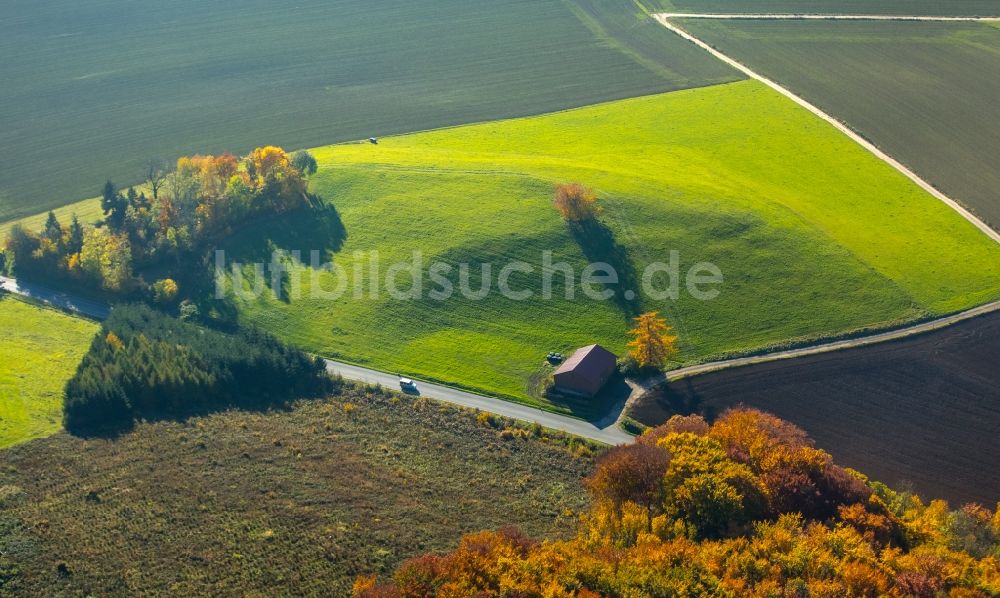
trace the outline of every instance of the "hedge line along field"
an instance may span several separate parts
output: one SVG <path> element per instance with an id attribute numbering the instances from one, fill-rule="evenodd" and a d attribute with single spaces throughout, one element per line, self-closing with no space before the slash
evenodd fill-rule
<path id="1" fill-rule="evenodd" d="M 762 409 L 801 426 L 841 464 L 854 467 L 893 487 L 902 488 L 911 483 L 918 493 L 946 498 L 956 505 L 972 500 L 993 506 L 1000 498 L 1000 445 L 995 438 L 1000 423 L 1000 407 L 995 370 L 1000 357 L 1000 313 L 994 313 L 930 333 L 896 342 L 713 373 L 677 381 L 658 394 L 649 395 L 630 409 L 630 416 L 649 425 L 659 425 L 676 412 L 697 411 L 713 417 L 728 408 L 740 405 Z"/>
<path id="2" fill-rule="evenodd" d="M 760 83 L 747 81 L 622 101 L 555 114 L 382 139 L 379 144 L 336 145 L 313 150 L 321 165 L 312 190 L 336 206 L 337 214 L 320 219 L 300 215 L 243 230 L 223 245 L 229 265 L 270 261 L 271 249 L 324 250 L 344 270 L 345 292 L 336 300 L 312 297 L 313 273 L 324 291 L 337 288 L 337 274 L 293 267 L 290 285 L 301 284 L 299 298 L 276 299 L 271 292 L 235 302 L 241 317 L 317 354 L 458 385 L 555 409 L 564 408 L 530 396 L 526 388 L 550 350 L 565 352 L 597 341 L 621 355 L 634 309 L 659 310 L 677 327 L 683 363 L 810 340 L 959 310 L 1000 297 L 1000 247 L 947 207 L 823 122 Z M 542 252 L 552 251 L 552 262 L 565 261 L 579 274 L 588 262 L 606 261 L 639 279 L 647 264 L 669 261 L 672 249 L 677 251 L 681 277 L 698 261 L 719 266 L 725 279 L 717 299 L 702 302 L 682 289 L 677 302 L 647 300 L 634 305 L 590 299 L 577 292 L 573 300 L 565 300 L 558 276 L 552 299 L 542 299 Z M 492 263 L 492 291 L 482 300 L 467 299 L 457 292 L 445 302 L 428 296 L 437 286 L 425 277 L 423 300 L 395 300 L 386 295 L 356 299 L 354 269 L 360 262 L 365 285 L 372 251 L 378 251 L 381 270 L 420 251 L 425 271 L 435 260 L 451 264 L 455 290 L 458 264 L 470 264 L 470 290 L 479 290 L 481 263 Z M 604 204 L 603 229 L 575 239 L 550 203 L 555 184 L 576 180 L 594 188 Z M 496 290 L 498 271 L 511 260 L 527 261 L 536 271 L 511 276 L 512 289 L 533 291 L 529 301 L 506 299 Z M 244 265 L 246 288 L 253 269 Z"/>
<path id="3" fill-rule="evenodd" d="M 97 223 L 105 217 L 101 207 L 101 199 L 96 197 L 71 203 L 52 209 L 59 221 L 68 225 L 72 219 L 73 215 L 77 216 L 80 222 L 85 225 Z M 0 222 L 0 244 L 6 240 L 9 230 L 16 224 L 20 224 L 33 231 L 42 230 L 47 219 L 48 211 L 35 214 L 2 222 Z"/>
<path id="4" fill-rule="evenodd" d="M 269 413 L 229 412 L 177 422 L 145 424 L 113 441 L 76 438 L 63 433 L 0 452 L 0 595 L 309 595 L 348 596 L 356 575 L 388 575 L 404 558 L 451 549 L 463 534 L 515 524 L 531 534 L 562 537 L 575 533 L 577 514 L 590 504 L 580 482 L 593 468 L 592 448 L 572 440 L 541 438 L 530 431 L 503 428 L 503 422 L 477 421 L 477 415 L 425 400 L 397 397 L 351 388 L 328 400 L 300 403 L 289 410 Z"/>
<path id="5" fill-rule="evenodd" d="M 937 0 L 732 0 L 644 0 L 650 11 L 660 12 L 715 13 L 731 14 L 750 13 L 849 14 L 955 16 L 1000 16 L 1000 7 L 995 0 L 949 0 L 945 2 Z"/>
<path id="6" fill-rule="evenodd" d="M 69 316 L 55 310 L 36 306 L 0 293 L 0 448 L 53 433 L 62 427 L 63 385 L 72 376 L 99 327 L 91 321 Z"/>
<path id="7" fill-rule="evenodd" d="M 108 177 L 123 185 L 138 182 L 150 157 L 170 159 L 199 152 L 244 151 L 267 142 L 291 148 L 551 111 L 603 101 L 739 79 L 739 74 L 659 28 L 627 0 L 526 0 L 405 2 L 398 0 L 373 4 L 366 0 L 304 0 L 290 5 L 252 0 L 239 6 L 190 0 L 161 3 L 103 0 L 93 2 L 10 0 L 0 5 L 0 81 L 0 147 L 6 147 L 0 177 L 0 221 L 41 211 L 68 201 L 96 195 Z"/>
<path id="8" fill-rule="evenodd" d="M 979 23 L 780 21 L 728 21 L 681 19 L 679 25 L 763 75 L 777 81 L 844 122 L 994 226 L 1000 228 L 1000 136 L 995 126 L 1000 114 L 1000 29 Z"/>

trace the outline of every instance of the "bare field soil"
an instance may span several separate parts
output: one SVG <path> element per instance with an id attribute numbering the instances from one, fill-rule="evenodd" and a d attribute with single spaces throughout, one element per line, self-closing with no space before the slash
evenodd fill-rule
<path id="1" fill-rule="evenodd" d="M 1000 313 L 994 313 L 928 334 L 886 344 L 723 371 L 678 381 L 631 408 L 630 416 L 650 426 L 664 422 L 672 413 L 696 411 L 713 417 L 728 408 L 741 404 L 762 409 L 801 426 L 838 461 L 895 487 L 904 488 L 909 484 L 923 496 L 940 496 L 956 503 L 978 501 L 991 506 L 1000 499 L 1000 442 L 997 435 L 1000 428 Z"/>

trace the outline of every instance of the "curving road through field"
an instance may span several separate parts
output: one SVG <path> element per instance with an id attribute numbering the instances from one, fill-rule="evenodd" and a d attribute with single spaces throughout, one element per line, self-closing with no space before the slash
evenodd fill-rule
<path id="1" fill-rule="evenodd" d="M 442 385 L 418 381 L 418 395 L 531 423 L 611 445 L 627 443 L 633 438 L 617 426 L 617 413 L 599 422 L 590 422 L 568 416 L 550 412 L 494 397 L 490 397 Z M 80 298 L 31 282 L 25 282 L 0 276 L 0 289 L 70 312 L 101 320 L 109 315 L 110 307 L 102 303 Z M 368 368 L 331 360 L 325 360 L 329 372 L 349 380 L 378 385 L 388 388 L 398 388 L 399 376 Z"/>
<path id="2" fill-rule="evenodd" d="M 892 157 L 886 154 L 842 123 L 784 87 L 766 78 L 670 22 L 671 18 L 746 19 L 959 21 L 1000 21 L 1000 17 L 935 17 L 913 16 L 732 14 L 707 14 L 659 13 L 654 16 L 663 26 L 707 51 L 724 62 L 786 96 L 829 123 L 932 195 L 948 205 L 999 244 L 1000 233 L 985 224 L 959 204 L 936 189 Z M 633 438 L 618 427 L 616 413 L 596 423 L 545 411 L 498 398 L 481 395 L 438 384 L 419 382 L 419 395 L 532 423 L 609 444 L 627 443 Z M 964 312 L 886 332 L 754 356 L 716 361 L 674 370 L 659 378 L 646 381 L 643 386 L 725 369 L 858 347 L 895 340 L 934 330 L 1000 309 L 1000 300 Z M 110 307 L 102 303 L 77 297 L 36 284 L 19 282 L 12 278 L 0 277 L 0 289 L 27 297 L 39 302 L 96 319 L 105 319 L 110 312 Z M 350 380 L 395 388 L 398 383 L 398 376 L 347 363 L 325 360 L 328 371 Z"/>
<path id="3" fill-rule="evenodd" d="M 1000 244 L 1000 233 L 982 221 L 959 203 L 943 193 L 891 156 L 887 154 L 845 124 L 773 80 L 767 78 L 734 59 L 669 20 L 674 18 L 717 19 L 737 18 L 744 19 L 829 20 L 902 20 L 925 21 L 1000 21 L 1000 17 L 937 17 L 903 16 L 881 17 L 857 15 L 779 15 L 755 14 L 734 15 L 730 14 L 668 13 L 656 13 L 653 17 L 670 31 L 702 48 L 720 60 L 751 78 L 761 82 L 795 102 L 830 124 L 881 160 L 885 162 L 930 194 L 947 205 L 993 240 Z"/>
<path id="4" fill-rule="evenodd" d="M 995 301 L 987 304 L 948 316 L 890 331 L 836 341 L 822 343 L 799 348 L 779 351 L 753 356 L 716 361 L 672 370 L 657 381 L 673 381 L 692 376 L 727 369 L 762 363 L 860 347 L 897 340 L 943 328 L 963 321 L 1000 310 L 1000 301 Z"/>
<path id="5" fill-rule="evenodd" d="M 630 442 L 633 438 L 618 427 L 616 417 L 596 423 L 550 412 L 494 397 L 490 397 L 438 384 L 418 381 L 416 394 L 430 398 L 527 422 L 536 423 L 545 427 L 612 445 Z M 325 360 L 329 372 L 349 380 L 380 385 L 387 388 L 398 388 L 399 376 L 351 364 L 329 360 Z"/>
<path id="6" fill-rule="evenodd" d="M 631 441 L 632 437 L 618 427 L 618 420 L 624 409 L 610 414 L 599 422 L 591 422 L 542 410 L 503 399 L 474 393 L 439 384 L 420 381 L 418 385 L 418 393 L 423 396 L 528 422 L 593 440 L 613 445 Z M 938 329 L 985 314 L 1000 310 L 1000 300 L 948 316 L 881 333 L 836 341 L 819 343 L 799 348 L 746 357 L 715 361 L 670 371 L 666 375 L 644 381 L 641 388 L 649 388 L 666 380 L 674 380 L 705 373 L 771 361 L 781 360 L 858 347 L 900 339 Z M 27 297 L 72 312 L 99 319 L 106 318 L 111 309 L 105 304 L 78 298 L 31 283 L 19 282 L 10 278 L 0 277 L 0 289 Z M 343 362 L 325 360 L 328 371 L 349 380 L 396 388 L 399 380 L 397 375 Z"/>
<path id="7" fill-rule="evenodd" d="M 100 302 L 72 296 L 64 292 L 54 290 L 39 284 L 28 282 L 20 282 L 12 278 L 0 276 L 0 290 L 26 297 L 43 304 L 98 320 L 102 320 L 108 317 L 110 310 L 109 306 Z"/>

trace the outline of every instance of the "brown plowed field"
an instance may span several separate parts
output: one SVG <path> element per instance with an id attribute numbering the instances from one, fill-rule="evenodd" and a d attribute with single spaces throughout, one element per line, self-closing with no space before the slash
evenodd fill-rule
<path id="1" fill-rule="evenodd" d="M 743 404 L 767 411 L 798 424 L 814 438 L 818 446 L 830 451 L 838 462 L 858 469 L 898 489 L 910 486 L 926 498 L 945 498 L 956 504 L 975 500 L 993 506 L 1000 498 L 1000 313 L 993 313 L 931 333 L 886 344 L 711 373 L 678 381 L 633 406 L 628 415 L 650 426 L 663 422 L 673 413 L 699 411 L 711 417 L 732 406 Z"/>

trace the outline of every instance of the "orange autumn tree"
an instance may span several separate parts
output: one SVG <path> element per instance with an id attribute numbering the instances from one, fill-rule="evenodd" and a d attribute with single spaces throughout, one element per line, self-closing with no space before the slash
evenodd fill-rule
<path id="1" fill-rule="evenodd" d="M 553 201 L 554 205 L 564 220 L 573 222 L 595 219 L 601 212 L 596 195 L 592 190 L 579 183 L 570 183 L 557 186 Z"/>
<path id="2" fill-rule="evenodd" d="M 653 311 L 642 314 L 635 319 L 636 327 L 628 332 L 634 339 L 626 345 L 631 349 L 630 354 L 640 368 L 650 368 L 663 369 L 666 363 L 676 355 L 678 351 L 676 344 L 678 337 L 670 334 L 671 328 L 664 319 L 659 317 L 658 312 Z"/>

